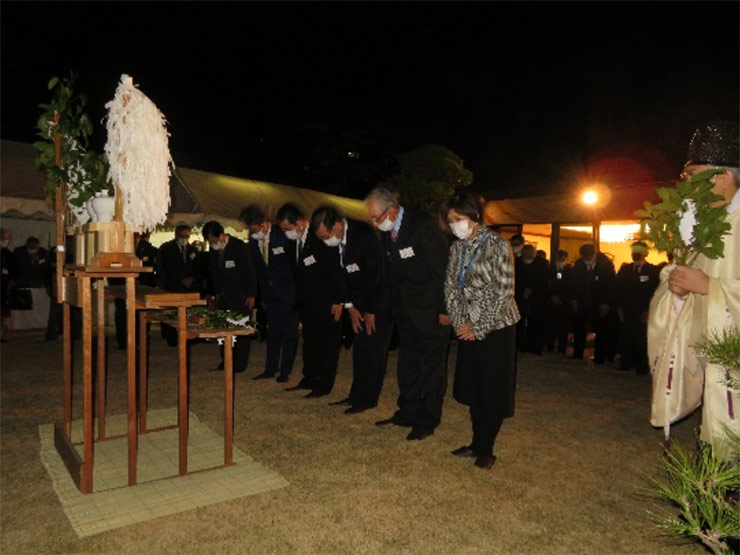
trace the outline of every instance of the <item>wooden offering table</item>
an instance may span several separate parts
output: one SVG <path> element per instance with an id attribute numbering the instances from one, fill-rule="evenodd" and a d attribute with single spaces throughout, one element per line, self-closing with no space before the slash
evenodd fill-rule
<path id="1" fill-rule="evenodd" d="M 191 339 L 216 339 L 223 341 L 224 349 L 224 466 L 231 466 L 233 462 L 234 398 L 233 343 L 239 336 L 253 335 L 255 331 L 251 328 L 238 327 L 220 328 L 204 328 L 199 322 L 188 321 L 184 308 L 178 307 L 178 317 L 176 321 L 164 317 L 161 312 L 150 313 L 140 320 L 140 391 L 146 391 L 147 366 L 147 322 L 159 321 L 161 325 L 169 325 L 175 327 L 178 331 L 179 361 L 180 368 L 179 379 L 178 417 L 179 439 L 179 475 L 187 475 L 188 407 L 187 384 L 187 357 L 186 340 Z M 140 395 L 140 433 L 146 433 L 146 417 L 147 407 L 145 393 L 142 399 Z"/>

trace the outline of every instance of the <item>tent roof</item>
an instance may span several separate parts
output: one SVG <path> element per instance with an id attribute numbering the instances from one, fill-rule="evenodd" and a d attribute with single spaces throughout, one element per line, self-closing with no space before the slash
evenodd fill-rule
<path id="1" fill-rule="evenodd" d="M 599 199 L 594 207 L 584 205 L 581 198 L 583 189 L 566 190 L 558 194 L 538 194 L 517 198 L 501 198 L 502 191 L 491 195 L 483 194 L 484 198 L 493 199 L 486 203 L 486 217 L 489 222 L 498 224 L 549 223 L 577 223 L 599 221 L 612 221 L 635 220 L 634 210 L 642 208 L 645 201 L 658 202 L 659 198 L 656 191 L 657 183 L 644 183 L 611 187 L 602 186 L 597 188 Z"/>
<path id="2" fill-rule="evenodd" d="M 323 193 L 311 190 L 178 167 L 170 180 L 171 203 L 167 221 L 170 226 L 185 223 L 195 226 L 200 225 L 211 219 L 216 219 L 239 230 L 238 214 L 248 204 L 258 204 L 270 216 L 274 216 L 281 205 L 289 201 L 308 213 L 322 204 L 332 204 L 349 217 L 360 219 L 366 218 L 362 201 Z M 53 218 L 53 212 L 45 202 L 45 174 L 36 169 L 34 161 L 37 152 L 31 144 L 2 140 L 0 151 L 0 193 L 2 197 L 1 213 L 7 217 L 16 217 L 20 215 L 27 218 L 44 219 Z"/>

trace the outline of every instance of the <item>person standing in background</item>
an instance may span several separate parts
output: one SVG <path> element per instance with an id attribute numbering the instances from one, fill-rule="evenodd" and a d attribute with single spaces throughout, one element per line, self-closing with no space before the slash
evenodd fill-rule
<path id="1" fill-rule="evenodd" d="M 292 371 L 297 351 L 299 338 L 298 332 L 299 322 L 295 274 L 296 268 L 295 242 L 288 239 L 280 227 L 270 223 L 261 208 L 251 205 L 242 210 L 239 219 L 243 222 L 250 234 L 249 248 L 257 274 L 261 299 L 264 306 L 267 319 L 267 345 L 264 371 L 253 379 L 275 378 L 280 383 L 287 382 Z"/>

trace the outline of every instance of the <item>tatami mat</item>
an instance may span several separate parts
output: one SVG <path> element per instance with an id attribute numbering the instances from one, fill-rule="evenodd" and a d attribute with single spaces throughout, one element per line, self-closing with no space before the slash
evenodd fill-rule
<path id="1" fill-rule="evenodd" d="M 234 446 L 233 454 L 234 466 L 178 476 L 178 430 L 174 428 L 140 435 L 137 472 L 139 484 L 127 488 L 127 437 L 95 443 L 93 494 L 85 495 L 79 492 L 54 446 L 53 424 L 39 426 L 41 444 L 40 457 L 49 474 L 70 523 L 80 537 L 88 536 L 150 519 L 280 488 L 289 485 L 284 478 L 257 462 Z M 191 472 L 223 464 L 224 439 L 209 429 L 191 412 L 189 421 L 188 468 Z M 147 412 L 147 424 L 150 429 L 176 424 L 177 412 L 175 408 Z M 106 418 L 106 434 L 110 436 L 123 433 L 126 429 L 126 415 L 116 415 Z M 72 438 L 75 442 L 81 441 L 82 421 L 73 421 Z M 78 451 L 83 455 L 83 445 L 77 445 Z"/>

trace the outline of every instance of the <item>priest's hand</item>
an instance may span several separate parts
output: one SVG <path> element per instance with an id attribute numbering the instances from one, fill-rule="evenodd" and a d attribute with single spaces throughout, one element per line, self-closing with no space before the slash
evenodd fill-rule
<path id="1" fill-rule="evenodd" d="M 709 277 L 703 271 L 684 266 L 677 266 L 669 276 L 669 289 L 675 294 L 682 297 L 691 292 L 707 295 L 709 291 Z"/>

